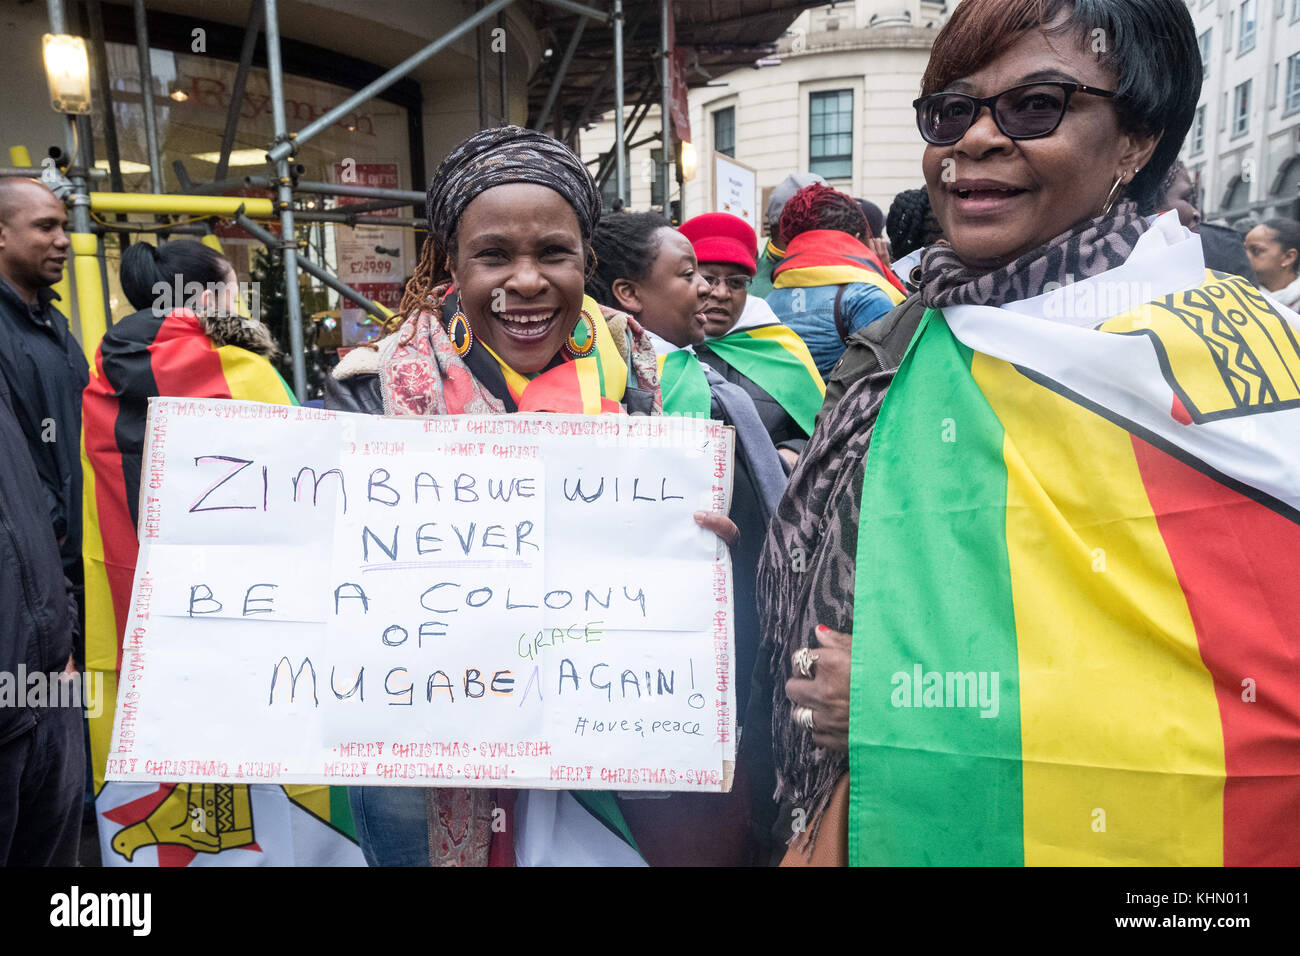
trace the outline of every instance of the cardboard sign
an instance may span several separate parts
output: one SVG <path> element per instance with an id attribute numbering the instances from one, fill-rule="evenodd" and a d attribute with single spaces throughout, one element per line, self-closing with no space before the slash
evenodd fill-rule
<path id="1" fill-rule="evenodd" d="M 108 779 L 710 791 L 728 790 L 735 745 L 731 567 L 725 544 L 693 523 L 695 510 L 729 510 L 734 435 L 718 422 L 672 417 L 526 415 L 389 418 L 242 402 L 152 399 L 141 487 L 140 553 L 124 647 Z"/>
<path id="2" fill-rule="evenodd" d="M 713 211 L 724 212 L 741 218 L 757 231 L 762 226 L 757 203 L 758 190 L 756 170 L 722 153 L 714 151 L 713 156 Z"/>

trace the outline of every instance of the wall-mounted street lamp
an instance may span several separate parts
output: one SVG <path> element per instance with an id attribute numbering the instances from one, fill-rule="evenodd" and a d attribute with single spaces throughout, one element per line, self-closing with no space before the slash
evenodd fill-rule
<path id="1" fill-rule="evenodd" d="M 57 112 L 68 114 L 88 114 L 91 110 L 91 96 L 88 58 L 84 41 L 81 37 L 59 34 L 43 34 L 44 61 L 51 97 L 52 107 Z"/>
<path id="2" fill-rule="evenodd" d="M 682 176 L 685 181 L 690 181 L 694 179 L 697 168 L 697 153 L 693 143 L 686 141 L 682 141 L 681 146 L 681 158 Z"/>

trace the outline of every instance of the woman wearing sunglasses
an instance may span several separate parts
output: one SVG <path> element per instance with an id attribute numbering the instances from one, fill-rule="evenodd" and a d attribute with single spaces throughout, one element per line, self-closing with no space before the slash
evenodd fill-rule
<path id="1" fill-rule="evenodd" d="M 937 36 L 916 107 L 928 190 L 946 240 L 924 253 L 920 296 L 926 310 L 903 358 L 857 380 L 815 430 L 771 526 L 759 572 L 759 596 L 775 672 L 775 759 L 790 861 L 884 865 L 1275 864 L 1300 862 L 1300 832 L 1293 826 L 1300 782 L 1300 608 L 1293 583 L 1300 572 L 1299 331 L 1246 280 L 1206 270 L 1199 239 L 1170 214 L 1151 216 L 1156 192 L 1192 121 L 1202 74 L 1193 23 L 1180 0 L 965 0 Z"/>

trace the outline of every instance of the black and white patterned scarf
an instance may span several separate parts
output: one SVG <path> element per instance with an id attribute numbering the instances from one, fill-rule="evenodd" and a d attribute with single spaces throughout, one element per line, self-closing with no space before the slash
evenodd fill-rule
<path id="1" fill-rule="evenodd" d="M 848 770 L 848 756 L 815 747 L 809 734 L 796 725 L 784 684 L 793 676 L 792 655 L 800 647 L 818 648 L 814 629 L 820 624 L 870 641 L 870 622 L 855 624 L 853 617 L 860 510 L 865 464 L 876 418 L 897 369 L 880 369 L 851 384 L 833 410 L 825 410 L 795 470 L 769 529 L 759 567 L 757 590 L 761 617 L 762 654 L 770 662 L 772 685 L 772 742 L 780 807 L 777 828 L 786 839 L 794 834 L 793 821 L 815 820 L 827 804 L 839 778 Z M 967 267 L 948 246 L 932 247 L 924 256 L 921 294 L 924 305 L 938 308 L 958 304 L 999 305 L 1041 294 L 1049 282 L 1064 284 L 1114 268 L 1126 259 L 1148 224 L 1127 201 L 1107 216 L 1085 222 L 1004 267 L 990 272 Z"/>

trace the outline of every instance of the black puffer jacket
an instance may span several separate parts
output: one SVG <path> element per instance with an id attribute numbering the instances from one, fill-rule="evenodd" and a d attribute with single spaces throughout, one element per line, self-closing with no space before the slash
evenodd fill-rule
<path id="1" fill-rule="evenodd" d="M 39 718 L 39 711 L 24 708 L 25 681 L 18 681 L 20 665 L 27 673 L 63 671 L 72 650 L 77 617 L 70 584 L 65 576 L 40 479 L 29 452 L 26 439 L 15 416 L 4 380 L 0 375 L 0 666 L 17 698 L 0 697 L 0 745 L 32 728 Z"/>

